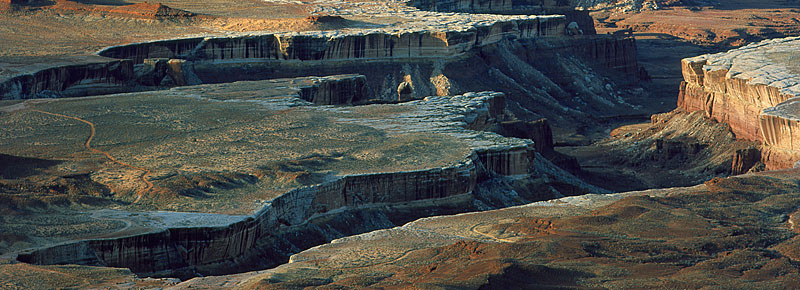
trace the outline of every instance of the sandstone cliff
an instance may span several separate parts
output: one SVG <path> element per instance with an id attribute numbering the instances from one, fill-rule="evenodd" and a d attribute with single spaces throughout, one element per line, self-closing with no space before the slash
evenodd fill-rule
<path id="1" fill-rule="evenodd" d="M 234 289 L 329 288 L 416 288 L 491 289 L 657 288 L 797 288 L 798 269 L 791 263 L 797 256 L 798 235 L 794 220 L 798 213 L 797 170 L 716 179 L 694 186 L 600 195 L 587 195 L 550 200 L 501 210 L 420 219 L 399 227 L 339 239 L 292 256 L 291 262 L 272 269 L 229 276 L 201 277 L 180 283 L 173 289 L 195 289 L 223 285 Z"/>
<path id="2" fill-rule="evenodd" d="M 738 138 L 763 142 L 767 150 L 762 156 L 768 168 L 788 168 L 800 157 L 795 151 L 796 137 L 791 133 L 797 122 L 794 116 L 797 111 L 796 106 L 792 105 L 800 94 L 797 60 L 793 55 L 800 43 L 799 38 L 786 38 L 760 42 L 726 52 L 683 59 L 682 66 L 684 80 L 681 84 L 678 106 L 686 111 L 704 111 L 707 116 L 718 121 L 727 123 Z"/>
<path id="3" fill-rule="evenodd" d="M 556 39 L 547 41 L 544 45 L 548 50 L 555 51 L 569 51 L 588 60 L 587 62 L 596 64 L 623 73 L 630 78 L 634 80 L 638 79 L 638 72 L 639 68 L 636 54 L 637 48 L 635 38 L 631 35 L 621 35 L 617 36 L 605 35 L 597 35 L 595 36 L 573 37 L 556 40 Z"/>
<path id="4" fill-rule="evenodd" d="M 318 32 L 242 35 L 236 36 L 187 38 L 140 43 L 111 47 L 97 52 L 101 56 L 110 57 L 118 60 L 96 57 L 75 57 L 65 60 L 46 59 L 47 66 L 32 65 L 16 74 L 7 74 L 0 82 L 0 95 L 4 98 L 32 98 L 43 92 L 40 97 L 77 96 L 104 94 L 130 90 L 137 85 L 156 87 L 253 79 L 276 78 L 269 73 L 276 71 L 276 64 L 291 67 L 310 61 L 359 61 L 359 67 L 365 61 L 381 60 L 390 62 L 400 59 L 433 59 L 459 56 L 478 47 L 494 44 L 505 39 L 531 39 L 563 36 L 566 24 L 563 16 L 485 16 L 455 18 L 450 21 L 439 21 L 428 23 L 424 26 L 396 27 L 392 29 L 362 29 L 349 32 Z M 152 81 L 152 68 L 148 68 L 147 59 L 168 59 L 170 79 L 165 81 L 159 70 Z M 253 67 L 257 69 L 266 65 L 267 72 L 254 74 L 241 71 Z M 238 69 L 237 73 L 225 73 L 226 66 Z M 319 62 L 322 66 L 333 67 L 347 66 Z M 283 74 L 276 77 L 290 77 L 301 76 Z M 214 66 L 211 70 L 203 70 L 208 66 Z M 13 63 L 3 67 L 15 67 Z M 220 65 L 222 72 L 216 70 Z"/>
<path id="5" fill-rule="evenodd" d="M 0 75 L 0 99 L 19 99 L 66 96 L 80 96 L 94 94 L 103 94 L 126 91 L 126 86 L 130 85 L 134 77 L 133 62 L 129 60 L 112 59 L 101 57 L 48 57 L 36 60 L 32 58 L 11 58 L 4 60 L 2 66 L 11 71 Z"/>
<path id="6" fill-rule="evenodd" d="M 404 26 L 393 29 L 358 29 L 347 32 L 319 32 L 239 35 L 220 37 L 202 37 L 157 41 L 111 47 L 100 51 L 100 55 L 134 61 L 133 72 L 116 79 L 104 80 L 116 84 L 124 81 L 125 85 L 117 88 L 144 90 L 186 85 L 307 76 L 357 73 L 367 76 L 367 89 L 372 98 L 384 101 L 397 101 L 397 87 L 405 81 L 414 88 L 411 99 L 432 95 L 447 95 L 480 90 L 488 87 L 510 92 L 515 97 L 521 93 L 530 97 L 538 97 L 526 88 L 530 74 L 526 72 L 503 72 L 510 81 L 502 84 L 495 83 L 475 86 L 472 73 L 484 73 L 481 65 L 495 66 L 487 61 L 494 46 L 512 42 L 521 47 L 518 53 L 527 57 L 523 60 L 542 70 L 563 71 L 563 65 L 554 66 L 552 54 L 567 52 L 581 56 L 586 60 L 633 75 L 636 71 L 635 43 L 632 38 L 608 36 L 565 37 L 565 18 L 561 16 L 544 16 L 458 15 L 422 25 Z M 9 82 L 2 82 L 0 93 L 9 95 L 18 86 Z M 466 66 L 477 61 L 486 64 L 472 65 L 475 72 L 449 68 Z M 53 87 L 66 86 L 67 80 L 61 77 L 53 79 Z M 92 95 L 92 91 L 74 91 L 67 96 Z M 52 96 L 63 96 L 58 90 L 47 90 L 55 92 Z M 558 76 L 570 84 L 569 76 Z M 27 97 L 37 94 L 36 88 Z M 502 77 L 491 79 L 504 82 Z"/>
<path id="7" fill-rule="evenodd" d="M 480 196 L 475 194 L 481 183 L 506 176 L 528 175 L 535 171 L 533 143 L 529 140 L 502 137 L 493 133 L 474 131 L 466 128 L 483 128 L 504 118 L 503 94 L 487 92 L 450 97 L 435 97 L 399 104 L 401 115 L 390 120 L 360 119 L 346 121 L 365 126 L 386 128 L 388 134 L 405 134 L 410 133 L 455 135 L 474 151 L 462 161 L 447 167 L 407 171 L 345 175 L 320 184 L 292 190 L 265 202 L 259 211 L 250 216 L 206 215 L 162 212 L 135 214 L 139 216 L 159 215 L 160 227 L 147 218 L 136 226 L 148 228 L 147 233 L 110 238 L 86 240 L 26 251 L 18 255 L 19 261 L 35 264 L 75 264 L 126 267 L 142 275 L 168 275 L 189 277 L 197 273 L 209 274 L 234 272 L 274 266 L 285 261 L 288 255 L 335 238 L 400 224 L 424 216 L 482 209 L 478 205 L 496 202 L 504 194 L 509 205 L 524 202 L 513 190 L 502 194 L 492 190 L 493 201 L 482 202 Z M 353 110 L 346 107 L 319 107 L 320 110 Z M 106 214 L 110 219 L 129 219 Z"/>
<path id="8" fill-rule="evenodd" d="M 342 105 L 360 103 L 368 100 L 368 94 L 366 86 L 366 77 L 362 75 L 342 75 L 338 76 L 318 77 L 311 77 L 311 83 L 307 85 L 299 85 L 298 98 L 320 105 Z"/>
<path id="9" fill-rule="evenodd" d="M 97 53 L 102 56 L 123 59 L 130 59 L 137 63 L 141 63 L 148 58 L 178 58 L 190 60 L 269 59 L 306 61 L 362 59 L 436 57 L 447 57 L 461 54 L 477 46 L 495 43 L 505 38 L 526 39 L 550 36 L 563 36 L 566 23 L 564 16 L 508 16 L 501 18 L 454 23 L 441 27 L 426 27 L 397 30 L 378 29 L 358 30 L 351 32 L 316 32 L 248 35 L 225 37 L 190 38 L 149 42 L 110 47 Z"/>

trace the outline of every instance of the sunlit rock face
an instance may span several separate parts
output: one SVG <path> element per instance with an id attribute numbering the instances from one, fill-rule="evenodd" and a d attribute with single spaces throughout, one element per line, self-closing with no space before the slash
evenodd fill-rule
<path id="1" fill-rule="evenodd" d="M 796 152 L 800 138 L 791 132 L 798 126 L 798 113 L 800 113 L 796 98 L 800 95 L 800 57 L 795 54 L 800 45 L 800 40 L 796 37 L 764 41 L 726 52 L 683 59 L 682 66 L 684 80 L 681 85 L 678 103 L 679 107 L 689 111 L 704 111 L 708 117 L 727 123 L 738 138 L 764 142 L 765 151 L 762 157 L 768 168 L 774 169 L 791 167 L 800 157 Z"/>

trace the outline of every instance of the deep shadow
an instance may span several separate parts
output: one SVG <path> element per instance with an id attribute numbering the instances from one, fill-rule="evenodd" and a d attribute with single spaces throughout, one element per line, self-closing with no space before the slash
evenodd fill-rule
<path id="1" fill-rule="evenodd" d="M 48 6 L 55 5 L 56 3 L 55 1 L 47 0 L 11 0 L 9 3 L 16 6 L 30 7 L 32 8 Z"/>
<path id="2" fill-rule="evenodd" d="M 35 174 L 40 170 L 60 164 L 62 161 L 51 160 L 16 156 L 4 154 L 0 154 L 0 178 L 7 179 L 14 179 L 27 177 Z"/>
<path id="3" fill-rule="evenodd" d="M 591 276 L 590 274 L 574 270 L 554 268 L 542 265 L 519 265 L 515 264 L 504 270 L 501 275 L 490 277 L 487 284 L 478 289 L 584 289 L 577 284 L 578 279 Z"/>

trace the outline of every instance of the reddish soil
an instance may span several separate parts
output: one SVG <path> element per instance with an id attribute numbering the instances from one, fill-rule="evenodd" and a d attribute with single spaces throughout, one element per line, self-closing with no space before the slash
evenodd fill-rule
<path id="1" fill-rule="evenodd" d="M 692 43 L 707 46 L 714 46 L 722 48 L 735 47 L 764 39 L 800 35 L 800 10 L 797 5 L 782 4 L 764 5 L 738 3 L 734 1 L 721 3 L 713 7 L 679 6 L 635 13 L 616 13 L 605 11 L 593 12 L 598 32 L 604 33 L 622 29 L 628 29 L 638 33 L 650 33 L 670 35 Z"/>
<path id="2" fill-rule="evenodd" d="M 503 212 L 485 212 L 473 216 L 475 220 L 494 220 L 503 237 L 515 236 L 519 239 L 512 243 L 498 237 L 497 242 L 464 240 L 444 246 L 418 248 L 391 262 L 347 271 L 348 275 L 337 275 L 345 270 L 327 267 L 325 262 L 308 261 L 280 268 L 283 275 L 261 280 L 249 286 L 254 289 L 303 289 L 310 286 L 315 289 L 369 288 L 384 289 L 538 289 L 544 288 L 597 289 L 697 289 L 701 288 L 740 289 L 795 289 L 800 286 L 800 270 L 796 267 L 800 239 L 788 228 L 785 216 L 794 212 L 798 205 L 797 171 L 793 171 L 793 179 L 768 175 L 715 179 L 706 183 L 706 188 L 685 189 L 662 197 L 631 196 L 584 214 L 547 218 L 497 219 Z M 443 217 L 442 224 L 459 223 L 459 217 Z M 370 248 L 371 242 L 368 238 L 352 246 Z M 537 208 L 526 209 L 535 217 Z M 303 278 L 290 279 L 301 272 Z M 339 249 L 345 252 L 358 249 Z"/>
<path id="3" fill-rule="evenodd" d="M 55 2 L 49 2 L 17 4 L 8 0 L 4 0 L 6 4 L 11 4 L 11 7 L 19 9 L 46 9 L 61 12 L 82 13 L 96 15 L 107 15 L 123 17 L 128 17 L 159 20 L 178 20 L 196 16 L 195 13 L 169 7 L 160 3 L 138 3 L 122 5 L 104 5 L 90 4 L 67 0 L 55 0 Z"/>

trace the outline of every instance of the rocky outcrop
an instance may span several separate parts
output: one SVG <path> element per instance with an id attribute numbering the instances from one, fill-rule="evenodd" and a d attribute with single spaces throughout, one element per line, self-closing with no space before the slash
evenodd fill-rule
<path id="1" fill-rule="evenodd" d="M 637 48 L 634 35 L 604 35 L 602 36 L 585 37 L 571 40 L 569 45 L 566 45 L 567 50 L 571 51 L 602 66 L 624 73 L 634 79 L 638 78 L 639 67 L 636 54 Z"/>
<path id="2" fill-rule="evenodd" d="M 675 140 L 655 139 L 655 153 L 652 158 L 657 161 L 662 161 L 677 158 L 690 159 L 701 153 L 701 152 L 710 145 L 704 143 L 680 140 Z"/>
<path id="3" fill-rule="evenodd" d="M 282 262 L 298 249 L 304 249 L 334 238 L 394 225 L 390 222 L 370 224 L 370 216 L 346 215 L 310 221 L 312 217 L 337 209 L 349 214 L 350 209 L 397 203 L 437 199 L 469 193 L 475 188 L 477 177 L 475 165 L 469 160 L 454 167 L 420 171 L 347 176 L 335 181 L 315 186 L 290 191 L 268 202 L 260 212 L 239 222 L 217 227 L 176 227 L 153 233 L 119 238 L 82 241 L 43 249 L 19 255 L 19 261 L 35 264 L 78 264 L 128 268 L 141 275 L 191 277 L 197 272 L 205 274 L 230 273 L 244 269 L 254 269 L 274 266 Z M 326 228 L 335 223 L 352 223 L 360 226 L 334 232 Z M 300 234 L 321 238 L 313 238 L 294 240 Z M 437 213 L 436 208 L 427 208 L 430 213 Z M 378 213 L 386 221 L 385 213 Z"/>
<path id="4" fill-rule="evenodd" d="M 622 35 L 606 35 L 580 36 L 564 38 L 553 38 L 533 43 L 527 43 L 527 58 L 534 62 L 545 62 L 550 61 L 554 54 L 567 54 L 577 56 L 598 68 L 602 68 L 611 73 L 621 74 L 633 82 L 638 81 L 639 71 L 636 42 L 633 35 L 624 34 Z M 550 70 L 556 71 L 559 63 L 552 63 Z M 572 76 L 563 76 L 564 79 L 568 79 Z M 546 66 L 540 69 L 547 70 Z"/>
<path id="5" fill-rule="evenodd" d="M 229 276 L 201 277 L 180 283 L 173 289 L 201 289 L 218 285 L 239 289 L 328 288 L 401 288 L 484 289 L 657 288 L 758 288 L 772 284 L 779 288 L 797 288 L 798 284 L 794 277 L 800 273 L 791 261 L 797 256 L 796 210 L 800 205 L 797 170 L 714 179 L 695 186 L 598 195 L 590 194 L 534 203 L 517 207 L 467 214 L 434 217 L 417 220 L 399 227 L 339 239 L 292 256 L 291 262 L 272 269 Z M 613 272 L 598 269 L 609 270 L 609 262 L 614 264 Z"/>
<path id="6" fill-rule="evenodd" d="M 366 86 L 366 77 L 362 75 L 343 75 L 339 76 L 317 77 L 310 77 L 311 81 L 311 85 L 300 86 L 299 98 L 320 105 L 334 105 L 355 104 L 364 102 L 368 100 L 368 94 Z"/>
<path id="7" fill-rule="evenodd" d="M 197 14 L 187 11 L 169 7 L 160 3 L 146 3 L 137 3 L 129 5 L 113 6 L 107 9 L 108 12 L 116 14 L 120 14 L 128 16 L 148 18 L 148 19 L 169 20 L 179 20 L 195 16 Z M 94 10 L 104 11 L 104 8 L 94 8 Z"/>
<path id="8" fill-rule="evenodd" d="M 245 35 L 218 37 L 202 37 L 157 41 L 112 47 L 99 51 L 100 55 L 131 60 L 136 64 L 128 84 L 138 90 L 155 89 L 175 86 L 307 76 L 357 73 L 367 75 L 369 92 L 375 98 L 383 101 L 398 100 L 397 89 L 402 82 L 408 82 L 414 89 L 407 99 L 415 99 L 434 94 L 443 95 L 468 91 L 450 80 L 452 76 L 443 74 L 448 64 L 459 62 L 471 57 L 482 57 L 485 49 L 508 41 L 526 43 L 532 63 L 542 50 L 575 53 L 604 66 L 632 72 L 636 70 L 634 39 L 609 36 L 586 36 L 564 37 L 565 18 L 561 16 L 537 16 L 457 15 L 440 17 L 447 21 L 434 21 L 424 26 L 417 24 L 392 30 L 384 29 L 352 30 L 348 32 L 317 32 Z M 167 60 L 167 66 L 163 66 L 163 61 L 145 65 L 146 61 Z"/>
<path id="9" fill-rule="evenodd" d="M 554 144 L 552 130 L 547 119 L 534 120 L 536 121 L 525 122 L 517 120 L 503 122 L 493 131 L 505 136 L 529 139 L 534 141 L 535 150 L 543 156 L 561 168 L 572 173 L 578 173 L 581 171 L 580 166 L 576 158 L 565 154 L 560 153 L 554 150 Z"/>
<path id="10" fill-rule="evenodd" d="M 29 64 L 18 70 L 18 74 L 8 74 L 0 77 L 0 99 L 22 99 L 46 97 L 77 96 L 112 93 L 126 91 L 134 78 L 133 62 L 129 60 L 111 59 L 99 57 L 78 57 L 58 59 L 49 59 L 45 57 L 46 62 Z M 7 67 L 15 68 L 14 60 L 6 60 L 13 63 L 7 63 Z"/>
<path id="11" fill-rule="evenodd" d="M 450 97 L 434 97 L 398 104 L 404 112 L 401 117 L 393 119 L 387 134 L 432 133 L 456 136 L 474 151 L 462 161 L 447 167 L 407 171 L 348 175 L 317 185 L 295 189 L 263 203 L 263 207 L 251 216 L 229 216 L 205 214 L 161 213 L 159 220 L 196 220 L 200 222 L 166 224 L 163 228 L 150 228 L 150 233 L 113 238 L 86 240 L 33 250 L 19 254 L 18 261 L 35 264 L 75 264 L 126 267 L 141 275 L 164 275 L 190 277 L 195 273 L 220 274 L 270 267 L 286 261 L 289 255 L 331 239 L 400 224 L 424 216 L 477 209 L 479 197 L 472 194 L 481 182 L 500 176 L 530 174 L 535 159 L 532 141 L 503 137 L 493 133 L 473 131 L 466 127 L 482 127 L 503 117 L 502 94 L 487 92 Z M 360 119 L 347 121 L 366 126 L 386 126 L 387 120 Z M 319 107 L 320 110 L 346 110 L 346 107 Z M 202 219 L 217 220 L 205 224 Z"/>
<path id="12" fill-rule="evenodd" d="M 398 101 L 398 89 L 403 82 L 410 84 L 413 89 L 404 100 L 422 98 L 426 96 L 456 94 L 488 88 L 507 93 L 511 96 L 528 99 L 541 97 L 526 88 L 557 84 L 569 87 L 575 80 L 575 72 L 570 71 L 560 64 L 562 58 L 569 58 L 584 62 L 599 70 L 625 74 L 631 80 L 636 80 L 637 66 L 634 39 L 604 35 L 564 38 L 560 37 L 499 41 L 494 44 L 475 47 L 464 55 L 436 58 L 415 58 L 347 59 L 316 61 L 297 61 L 266 59 L 187 60 L 182 67 L 191 71 L 202 83 L 221 83 L 242 80 L 297 77 L 306 75 L 361 74 L 367 76 L 368 87 L 371 97 L 383 101 Z M 497 67 L 510 79 L 507 83 L 502 76 L 477 79 L 486 70 L 494 72 Z M 549 93 L 564 92 L 561 88 L 547 88 Z M 511 51 L 496 48 L 505 45 L 515 48 Z M 530 79 L 535 76 L 551 78 L 547 80 Z M 605 107 L 591 106 L 603 111 Z M 583 95 L 592 92 L 579 92 Z M 556 100 L 563 97 L 555 95 Z M 604 81 L 599 88 L 606 84 Z"/>
<path id="13" fill-rule="evenodd" d="M 795 167 L 800 159 L 800 136 L 795 132 L 800 132 L 800 99 L 797 98 L 793 98 L 774 107 L 764 109 L 759 118 L 759 124 L 764 140 L 764 149 L 762 155 L 762 160 L 766 164 L 768 169 L 775 169 Z"/>
<path id="14" fill-rule="evenodd" d="M 414 0 L 409 2 L 410 6 L 416 7 L 422 10 L 432 11 L 449 12 L 489 13 L 495 13 L 501 11 L 512 11 L 514 8 L 513 2 L 521 2 L 518 4 L 529 4 L 526 6 L 532 6 L 540 4 L 533 1 L 521 1 L 499 0 L 486 0 L 482 1 L 468 0 L 447 0 L 443 1 L 423 0 Z"/>
<path id="15" fill-rule="evenodd" d="M 766 150 L 762 156 L 768 168 L 788 168 L 798 160 L 795 153 L 797 141 L 791 130 L 796 126 L 795 116 L 798 111 L 795 98 L 800 97 L 800 78 L 796 60 L 793 56 L 800 42 L 797 37 L 764 41 L 722 53 L 695 57 L 682 60 L 682 67 L 684 79 L 681 85 L 678 106 L 686 111 L 704 111 L 708 117 L 728 124 L 737 138 L 763 142 Z"/>
<path id="16" fill-rule="evenodd" d="M 757 164 L 761 161 L 761 152 L 756 148 L 747 148 L 745 149 L 741 149 L 736 151 L 732 162 L 731 171 L 731 175 L 735 175 L 742 174 L 747 172 Z"/>
<path id="17" fill-rule="evenodd" d="M 182 38 L 110 47 L 97 53 L 101 56 L 117 59 L 111 60 L 101 57 L 76 57 L 72 60 L 38 60 L 47 66 L 33 66 L 18 74 L 10 74 L 4 79 L 0 79 L 0 95 L 4 98 L 27 98 L 51 96 L 79 96 L 105 94 L 133 90 L 133 86 L 145 86 L 140 89 L 272 78 L 305 76 L 314 64 L 322 66 L 321 71 L 352 67 L 362 68 L 364 61 L 373 62 L 377 61 L 394 62 L 399 59 L 406 61 L 425 59 L 427 64 L 437 59 L 458 57 L 476 48 L 494 44 L 506 39 L 527 40 L 545 37 L 563 37 L 566 23 L 564 16 L 509 16 L 483 15 L 471 17 L 442 17 L 436 21 L 404 27 L 354 30 L 349 32 L 326 31 L 316 32 L 270 34 L 246 34 L 234 36 Z M 286 68 L 291 72 L 293 67 L 305 68 L 302 74 L 287 73 Z M 334 66 L 331 61 L 341 61 Z M 14 67 L 14 63 L 3 67 Z M 164 67 L 164 60 L 170 64 Z"/>
<path id="18" fill-rule="evenodd" d="M 97 52 L 102 56 L 123 59 L 130 59 L 139 64 L 149 58 L 175 58 L 191 60 L 210 60 L 221 61 L 235 59 L 288 60 L 305 61 L 368 59 L 386 59 L 432 57 L 448 57 L 464 53 L 476 46 L 492 44 L 509 37 L 520 39 L 529 39 L 548 36 L 563 36 L 566 23 L 564 16 L 510 16 L 502 18 L 451 24 L 443 27 L 426 27 L 397 30 L 376 29 L 355 31 L 346 33 L 338 32 L 316 32 L 248 35 L 225 37 L 190 38 L 149 42 L 110 47 Z"/>

